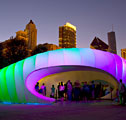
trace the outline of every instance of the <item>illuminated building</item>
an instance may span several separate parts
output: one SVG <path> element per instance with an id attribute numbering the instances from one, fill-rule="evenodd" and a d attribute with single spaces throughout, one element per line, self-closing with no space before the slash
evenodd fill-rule
<path id="1" fill-rule="evenodd" d="M 108 40 L 109 50 L 108 51 L 112 53 L 117 54 L 116 45 L 116 41 L 115 32 L 111 31 L 113 32 L 108 32 Z"/>
<path id="2" fill-rule="evenodd" d="M 101 50 L 104 51 L 108 51 L 109 46 L 104 42 L 97 37 L 96 36 L 92 42 L 91 41 L 90 48 L 95 49 Z"/>
<path id="3" fill-rule="evenodd" d="M 68 48 L 66 49 L 60 49 L 46 52 L 35 55 L 10 65 L 0 70 L 0 101 L 2 102 L 19 103 L 51 103 L 55 101 L 55 99 L 48 96 L 44 96 L 35 90 L 35 86 L 37 82 L 41 82 L 46 84 L 48 90 L 49 92 L 49 87 L 51 87 L 53 83 L 55 86 L 61 81 L 66 80 L 65 83 L 69 79 L 74 83 L 75 78 L 73 73 L 75 73 L 79 71 L 87 71 L 87 76 L 83 77 L 82 76 L 78 79 L 83 81 L 85 78 L 85 81 L 91 82 L 92 80 L 96 80 L 96 78 L 94 79 L 91 72 L 95 72 L 94 76 L 95 78 L 97 73 L 97 77 L 101 76 L 101 78 L 113 85 L 112 96 L 116 95 L 117 90 L 120 78 L 121 80 L 122 78 L 122 82 L 126 84 L 126 63 L 124 59 L 117 55 L 102 51 L 88 48 Z M 66 74 L 63 75 L 65 76 L 59 75 L 57 74 L 68 72 L 74 72 L 69 76 L 73 78 L 72 79 L 68 78 Z M 111 97 L 111 93 L 106 96 L 106 99 Z M 88 80 L 87 77 L 91 77 Z M 77 74 L 76 77 L 78 76 Z"/>
<path id="4" fill-rule="evenodd" d="M 36 26 L 31 19 L 30 21 L 26 26 L 25 30 L 23 31 L 27 32 L 28 38 L 28 48 L 32 50 L 36 47 L 37 43 L 37 31 Z"/>
<path id="5" fill-rule="evenodd" d="M 121 57 L 125 59 L 126 59 L 126 47 L 125 49 L 121 49 Z"/>
<path id="6" fill-rule="evenodd" d="M 27 32 L 21 30 L 16 32 L 16 37 L 18 40 L 22 40 L 22 39 L 27 41 L 28 39 Z"/>
<path id="7" fill-rule="evenodd" d="M 59 47 L 64 48 L 76 48 L 76 26 L 73 25 L 67 22 L 64 26 L 60 26 L 59 29 Z"/>
<path id="8" fill-rule="evenodd" d="M 46 43 L 44 44 L 43 44 L 49 51 L 52 50 L 60 49 L 62 48 L 54 44 L 50 44 Z"/>

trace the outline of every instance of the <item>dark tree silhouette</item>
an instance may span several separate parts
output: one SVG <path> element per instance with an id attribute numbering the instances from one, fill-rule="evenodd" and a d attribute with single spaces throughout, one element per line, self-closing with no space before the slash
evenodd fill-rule
<path id="1" fill-rule="evenodd" d="M 45 44 L 39 44 L 39 46 L 38 44 L 32 52 L 32 55 L 39 54 L 37 53 L 42 53 L 48 51 L 48 49 L 43 45 Z"/>
<path id="2" fill-rule="evenodd" d="M 30 56 L 30 51 L 27 46 L 28 46 L 27 43 L 27 41 L 23 40 L 17 40 L 16 38 L 9 40 L 8 40 L 2 43 L 2 49 L 1 51 L 2 53 L 0 57 L 2 58 L 0 59 L 2 62 L 1 68 L 16 62 L 21 60 L 29 56 Z"/>
<path id="3" fill-rule="evenodd" d="M 0 43 L 0 69 L 9 65 L 13 63 L 15 63 L 32 55 L 39 54 L 37 53 L 42 53 L 48 51 L 48 48 L 46 47 L 48 44 L 49 43 L 41 44 L 37 45 L 34 50 L 32 50 L 28 49 L 28 42 L 25 40 L 19 40 L 16 38 L 8 40 L 7 40 L 4 42 Z"/>

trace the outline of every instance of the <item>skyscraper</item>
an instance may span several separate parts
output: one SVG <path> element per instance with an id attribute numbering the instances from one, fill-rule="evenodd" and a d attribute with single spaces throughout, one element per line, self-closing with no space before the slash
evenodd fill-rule
<path id="1" fill-rule="evenodd" d="M 30 21 L 26 26 L 25 30 L 23 31 L 27 32 L 28 40 L 28 48 L 32 50 L 34 49 L 37 44 L 37 31 L 36 26 L 32 20 L 30 20 Z"/>
<path id="2" fill-rule="evenodd" d="M 117 54 L 116 45 L 116 41 L 115 32 L 111 31 L 113 32 L 108 32 L 108 40 L 109 50 L 108 51 L 112 53 Z"/>
<path id="3" fill-rule="evenodd" d="M 107 44 L 97 37 L 95 37 L 91 43 L 90 46 L 90 48 L 95 49 L 101 50 L 104 51 L 108 51 L 109 46 Z"/>
<path id="4" fill-rule="evenodd" d="M 64 48 L 76 48 L 76 26 L 73 25 L 67 22 L 64 26 L 60 26 L 59 29 L 59 47 Z"/>
<path id="5" fill-rule="evenodd" d="M 126 48 L 122 49 L 121 50 L 121 57 L 125 59 L 126 59 Z"/>

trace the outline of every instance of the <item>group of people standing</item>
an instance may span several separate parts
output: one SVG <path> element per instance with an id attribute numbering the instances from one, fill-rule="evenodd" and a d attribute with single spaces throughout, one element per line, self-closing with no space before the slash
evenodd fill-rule
<path id="1" fill-rule="evenodd" d="M 44 83 L 42 85 L 39 90 L 39 82 L 37 82 L 37 84 L 35 86 L 35 90 L 45 96 L 46 96 L 46 87 Z"/>
<path id="2" fill-rule="evenodd" d="M 90 85 L 85 81 L 85 82 L 80 83 L 79 80 L 75 81 L 73 85 L 72 83 L 69 79 L 66 84 L 63 84 L 63 82 L 60 82 L 58 86 L 58 98 L 61 98 L 61 100 L 65 99 L 70 101 L 73 100 L 79 101 L 80 100 L 88 101 L 90 99 L 96 99 L 98 97 L 102 97 L 100 96 L 101 94 L 101 90 L 102 88 L 101 83 L 100 83 L 96 85 L 95 85 L 93 80 Z"/>
<path id="3" fill-rule="evenodd" d="M 95 99 L 105 95 L 107 93 L 107 95 L 110 91 L 106 89 L 106 91 L 108 92 L 103 92 L 103 85 L 101 83 L 97 84 L 93 83 L 95 82 L 93 81 L 89 84 L 85 81 L 80 83 L 79 80 L 76 80 L 73 85 L 72 83 L 69 79 L 65 85 L 63 82 L 59 82 L 58 87 L 57 85 L 57 90 L 54 85 L 52 85 L 50 95 L 50 97 L 58 99 L 61 99 L 61 101 L 65 100 L 63 99 L 71 101 L 72 100 L 77 100 L 75 101 L 83 100 L 88 101 L 90 99 Z M 44 83 L 43 83 L 41 87 L 39 87 L 39 82 L 37 82 L 37 84 L 35 86 L 36 91 L 37 91 L 43 95 L 46 96 L 46 87 Z"/>
<path id="4" fill-rule="evenodd" d="M 57 90 L 54 85 L 52 85 L 50 95 L 50 97 L 54 98 L 59 99 L 62 101 L 65 99 L 66 100 L 72 101 L 73 100 L 77 101 L 82 100 L 87 101 L 91 99 L 93 99 L 93 100 L 97 98 L 99 98 L 111 92 L 112 92 L 112 88 L 108 85 L 106 86 L 108 87 L 106 87 L 99 82 L 100 83 L 95 84 L 93 80 L 89 85 L 86 81 L 80 83 L 79 80 L 76 80 L 73 85 L 72 83 L 69 79 L 65 85 L 63 82 L 59 82 L 58 87 L 57 85 Z M 124 84 L 123 85 L 122 80 L 120 80 L 119 88 L 117 92 L 118 92 L 117 95 L 119 101 L 121 105 L 125 105 L 126 101 L 126 88 Z M 37 82 L 37 84 L 35 86 L 35 90 L 42 94 L 42 95 L 46 96 L 46 87 L 44 83 L 42 85 L 39 90 L 39 82 Z"/>

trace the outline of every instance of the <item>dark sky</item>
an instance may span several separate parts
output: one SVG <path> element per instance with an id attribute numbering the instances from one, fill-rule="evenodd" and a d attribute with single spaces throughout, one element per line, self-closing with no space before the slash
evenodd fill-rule
<path id="1" fill-rule="evenodd" d="M 24 30 L 26 25 L 29 21 L 31 18 L 34 22 L 38 30 L 38 35 L 37 33 L 38 40 L 38 44 L 41 43 L 53 43 L 58 45 L 59 26 L 63 25 L 67 22 L 69 22 L 77 27 L 77 47 L 81 48 L 85 48 L 89 47 L 90 44 L 94 37 L 96 36 L 103 40 L 104 42 L 108 43 L 107 36 L 107 32 L 113 31 L 112 30 L 112 24 L 113 24 L 116 35 L 118 53 L 120 56 L 120 49 L 122 48 L 126 48 L 126 0 L 0 0 L 0 40 L 1 42 L 8 39 L 11 36 L 15 36 L 17 31 L 22 30 Z"/>

